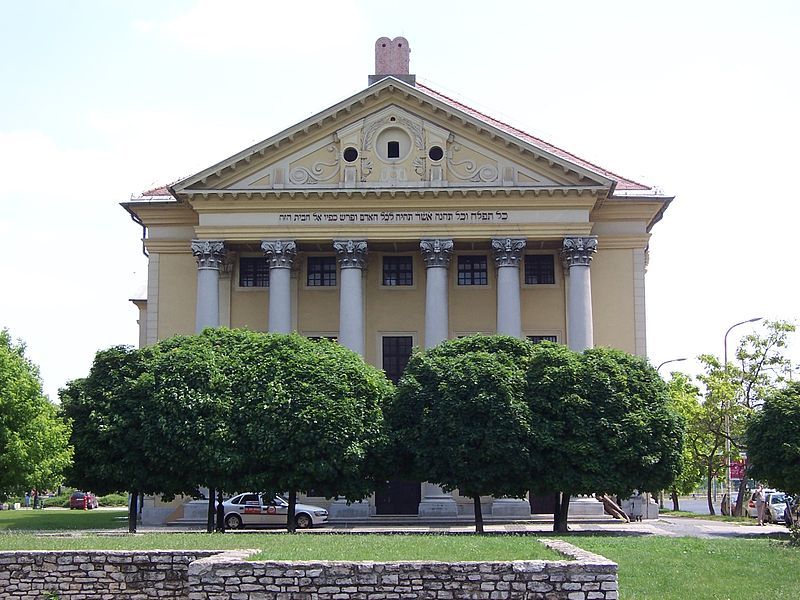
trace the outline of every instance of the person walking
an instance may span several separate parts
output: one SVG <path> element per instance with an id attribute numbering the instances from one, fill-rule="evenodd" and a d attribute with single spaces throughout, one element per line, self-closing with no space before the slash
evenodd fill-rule
<path id="1" fill-rule="evenodd" d="M 763 490 L 763 486 L 759 484 L 753 494 L 751 498 L 755 503 L 757 511 L 757 519 L 759 527 L 764 525 L 765 495 Z"/>

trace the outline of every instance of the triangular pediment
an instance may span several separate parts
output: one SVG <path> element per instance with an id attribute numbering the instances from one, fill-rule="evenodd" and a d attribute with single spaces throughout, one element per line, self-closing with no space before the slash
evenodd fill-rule
<path id="1" fill-rule="evenodd" d="M 504 188 L 609 188 L 615 180 L 545 148 L 538 147 L 529 140 L 445 102 L 426 91 L 388 77 L 349 99 L 171 187 L 175 194 L 207 191 L 233 193 L 296 189 L 445 188 L 483 187 Z"/>

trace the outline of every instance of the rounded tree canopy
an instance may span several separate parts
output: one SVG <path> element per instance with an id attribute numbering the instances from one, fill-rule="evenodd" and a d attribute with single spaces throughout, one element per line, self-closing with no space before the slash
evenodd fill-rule
<path id="1" fill-rule="evenodd" d="M 747 427 L 746 434 L 751 477 L 790 494 L 800 494 L 800 382 L 794 382 L 766 399 L 761 411 L 754 414 Z"/>
<path id="2" fill-rule="evenodd" d="M 533 470 L 541 475 L 533 481 L 539 490 L 562 490 L 574 495 L 601 492 L 625 494 L 634 489 L 651 491 L 664 488 L 675 478 L 679 467 L 682 438 L 681 420 L 670 408 L 667 388 L 655 369 L 645 360 L 618 350 L 596 348 L 577 354 L 562 346 L 543 344 L 536 347 L 527 373 L 527 397 L 535 423 L 530 451 L 534 464 Z"/>
<path id="3" fill-rule="evenodd" d="M 463 495 L 521 496 L 525 494 L 528 463 L 526 440 L 531 422 L 524 399 L 524 369 L 531 352 L 530 343 L 509 337 L 476 335 L 444 342 L 429 351 L 416 351 L 409 361 L 395 397 L 386 412 L 395 450 L 406 467 L 405 475 L 437 483 L 447 490 L 458 488 Z"/>

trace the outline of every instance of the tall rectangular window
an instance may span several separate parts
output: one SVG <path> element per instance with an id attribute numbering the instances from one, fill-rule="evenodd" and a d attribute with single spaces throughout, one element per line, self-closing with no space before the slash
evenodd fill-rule
<path id="1" fill-rule="evenodd" d="M 308 257 L 307 268 L 307 286 L 312 287 L 333 287 L 337 285 L 336 276 L 336 261 L 335 257 L 324 257 Z"/>
<path id="2" fill-rule="evenodd" d="M 383 256 L 383 286 L 409 286 L 413 285 L 413 260 L 411 256 Z"/>
<path id="3" fill-rule="evenodd" d="M 240 257 L 239 262 L 239 287 L 269 287 L 269 268 L 265 257 Z"/>
<path id="4" fill-rule="evenodd" d="M 384 336 L 382 339 L 382 361 L 383 369 L 388 377 L 392 382 L 397 383 L 402 375 L 410 356 L 412 347 L 412 336 Z"/>
<path id="5" fill-rule="evenodd" d="M 525 255 L 524 272 L 525 284 L 555 284 L 555 278 L 554 255 Z"/>
<path id="6" fill-rule="evenodd" d="M 474 255 L 467 255 L 465 256 L 458 256 L 458 285 L 468 286 L 475 285 L 488 285 L 487 260 L 486 256 Z"/>

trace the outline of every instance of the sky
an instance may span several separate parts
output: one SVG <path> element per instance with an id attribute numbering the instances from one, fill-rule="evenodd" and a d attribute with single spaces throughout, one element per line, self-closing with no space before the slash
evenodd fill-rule
<path id="1" fill-rule="evenodd" d="M 411 49 L 411 71 L 431 87 L 615 172 L 657 187 L 676 198 L 653 231 L 647 277 L 648 356 L 654 365 L 683 356 L 691 359 L 671 366 L 695 375 L 700 353 L 722 356 L 724 332 L 734 323 L 756 317 L 797 321 L 800 313 L 796 259 L 800 208 L 797 187 L 800 129 L 800 4 L 794 1 L 678 0 L 657 3 L 638 0 L 445 2 L 361 0 L 270 2 L 252 0 L 90 1 L 0 2 L 0 241 L 5 248 L 0 296 L 0 325 L 27 344 L 27 356 L 40 367 L 45 391 L 53 401 L 66 381 L 87 375 L 96 350 L 119 344 L 137 344 L 137 311 L 128 299 L 140 294 L 146 280 L 146 260 L 141 251 L 141 230 L 118 204 L 145 190 L 197 172 L 362 90 L 374 68 L 374 41 L 380 37 L 406 36 Z M 736 327 L 727 340 L 732 354 L 740 336 L 759 330 L 759 323 Z M 800 365 L 800 341 L 792 338 L 788 355 Z"/>

